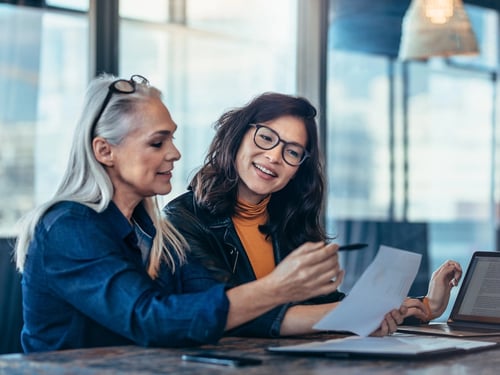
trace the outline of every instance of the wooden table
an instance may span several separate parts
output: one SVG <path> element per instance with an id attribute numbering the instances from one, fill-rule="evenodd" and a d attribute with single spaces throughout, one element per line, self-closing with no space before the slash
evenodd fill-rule
<path id="1" fill-rule="evenodd" d="M 289 356 L 265 352 L 268 346 L 297 344 L 308 340 L 327 339 L 332 337 L 323 334 L 292 339 L 223 338 L 217 345 L 204 346 L 200 348 L 178 349 L 146 348 L 135 346 L 83 349 L 29 354 L 10 354 L 0 356 L 0 374 L 14 375 L 19 374 L 55 375 L 62 374 L 82 375 L 93 374 L 105 375 L 112 374 L 184 374 L 189 375 L 212 374 L 270 374 L 275 375 L 312 374 L 316 375 L 363 374 L 392 374 L 431 375 L 454 374 L 460 375 L 469 374 L 500 374 L 500 349 L 496 349 L 459 356 L 448 356 L 442 359 L 422 360 L 395 360 L 339 359 L 303 356 Z M 256 357 L 264 361 L 261 365 L 246 367 L 230 367 L 181 361 L 181 355 L 185 353 L 194 353 L 206 350 Z M 497 342 L 500 337 L 489 339 Z"/>

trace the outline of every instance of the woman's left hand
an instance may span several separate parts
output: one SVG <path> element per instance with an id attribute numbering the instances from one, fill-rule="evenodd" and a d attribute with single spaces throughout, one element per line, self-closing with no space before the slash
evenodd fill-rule
<path id="1" fill-rule="evenodd" d="M 434 319 L 442 315 L 448 305 L 451 289 L 457 285 L 462 275 L 462 269 L 459 263 L 452 260 L 448 260 L 441 265 L 432 275 L 429 285 L 429 288 L 426 297 L 428 301 L 428 305 L 430 309 L 431 319 Z"/>
<path id="2" fill-rule="evenodd" d="M 415 298 L 409 298 L 404 301 L 404 305 L 408 308 L 408 312 L 406 316 L 413 316 L 425 322 L 429 321 L 438 317 L 443 314 L 448 304 L 451 291 L 453 287 L 457 286 L 462 274 L 462 269 L 459 263 L 455 261 L 449 260 L 441 265 L 432 275 L 429 285 L 428 292 L 424 302 Z"/>

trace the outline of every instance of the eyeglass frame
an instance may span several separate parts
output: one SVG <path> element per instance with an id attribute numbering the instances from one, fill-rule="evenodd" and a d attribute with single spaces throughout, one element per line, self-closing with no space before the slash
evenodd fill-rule
<path id="1" fill-rule="evenodd" d="M 247 126 L 256 128 L 254 134 L 252 138 L 255 145 L 259 148 L 263 150 L 270 150 L 275 148 L 282 142 L 284 146 L 281 151 L 283 161 L 287 164 L 291 166 L 298 167 L 311 155 L 309 151 L 303 146 L 295 142 L 288 142 L 282 139 L 281 138 L 278 132 L 271 128 L 266 125 L 258 123 L 251 123 Z M 256 137 L 258 132 L 260 128 L 264 128 L 268 130 L 272 133 L 276 135 L 278 141 L 271 147 L 265 148 L 257 144 Z M 293 164 L 286 160 L 285 155 L 285 150 L 287 145 L 293 145 L 302 148 L 304 152 L 300 161 L 298 164 Z"/>
<path id="2" fill-rule="evenodd" d="M 108 92 L 99 110 L 92 123 L 91 128 L 91 137 L 93 137 L 97 124 L 105 110 L 111 99 L 113 93 L 127 94 L 131 94 L 136 92 L 136 85 L 139 84 L 149 85 L 149 80 L 143 76 L 138 74 L 133 74 L 129 80 L 123 79 L 118 79 L 112 82 L 108 87 Z M 117 84 L 124 82 L 130 85 L 131 89 L 130 91 L 120 89 Z"/>

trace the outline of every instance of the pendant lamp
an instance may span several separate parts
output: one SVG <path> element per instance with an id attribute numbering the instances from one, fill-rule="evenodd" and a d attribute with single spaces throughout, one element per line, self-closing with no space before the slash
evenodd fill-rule
<path id="1" fill-rule="evenodd" d="M 412 0 L 402 22 L 402 34 L 399 52 L 399 58 L 403 60 L 418 59 L 422 60 L 436 56 L 446 57 L 454 55 L 473 55 L 478 54 L 477 42 L 468 17 L 463 6 L 462 0 Z"/>

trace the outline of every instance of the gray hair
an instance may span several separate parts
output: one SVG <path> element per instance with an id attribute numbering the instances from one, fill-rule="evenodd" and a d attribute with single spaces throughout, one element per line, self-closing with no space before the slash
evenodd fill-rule
<path id="1" fill-rule="evenodd" d="M 15 253 L 17 269 L 22 273 L 30 242 L 33 236 L 36 225 L 47 210 L 56 203 L 63 201 L 74 201 L 85 205 L 100 213 L 106 209 L 113 196 L 114 188 L 106 170 L 95 158 L 92 146 L 92 140 L 96 135 L 105 138 L 110 144 L 119 145 L 139 121 L 134 121 L 140 114 L 141 105 L 152 98 L 161 98 L 161 91 L 149 85 L 136 84 L 136 92 L 125 95 L 111 95 L 110 100 L 94 129 L 92 129 L 95 118 L 102 106 L 110 86 L 117 78 L 108 74 L 103 74 L 91 81 L 87 89 L 82 112 L 75 129 L 68 163 L 61 182 L 54 196 L 48 201 L 35 208 L 21 219 L 19 225 L 20 229 L 15 248 Z M 180 260 L 181 264 L 185 261 L 185 251 L 187 244 L 184 238 L 161 213 L 156 197 L 149 197 L 144 199 L 143 203 L 158 232 L 154 240 L 153 247 L 151 252 L 148 272 L 153 278 L 157 276 L 161 261 L 165 261 L 173 272 L 175 268 L 174 259 L 170 251 L 174 252 Z"/>

